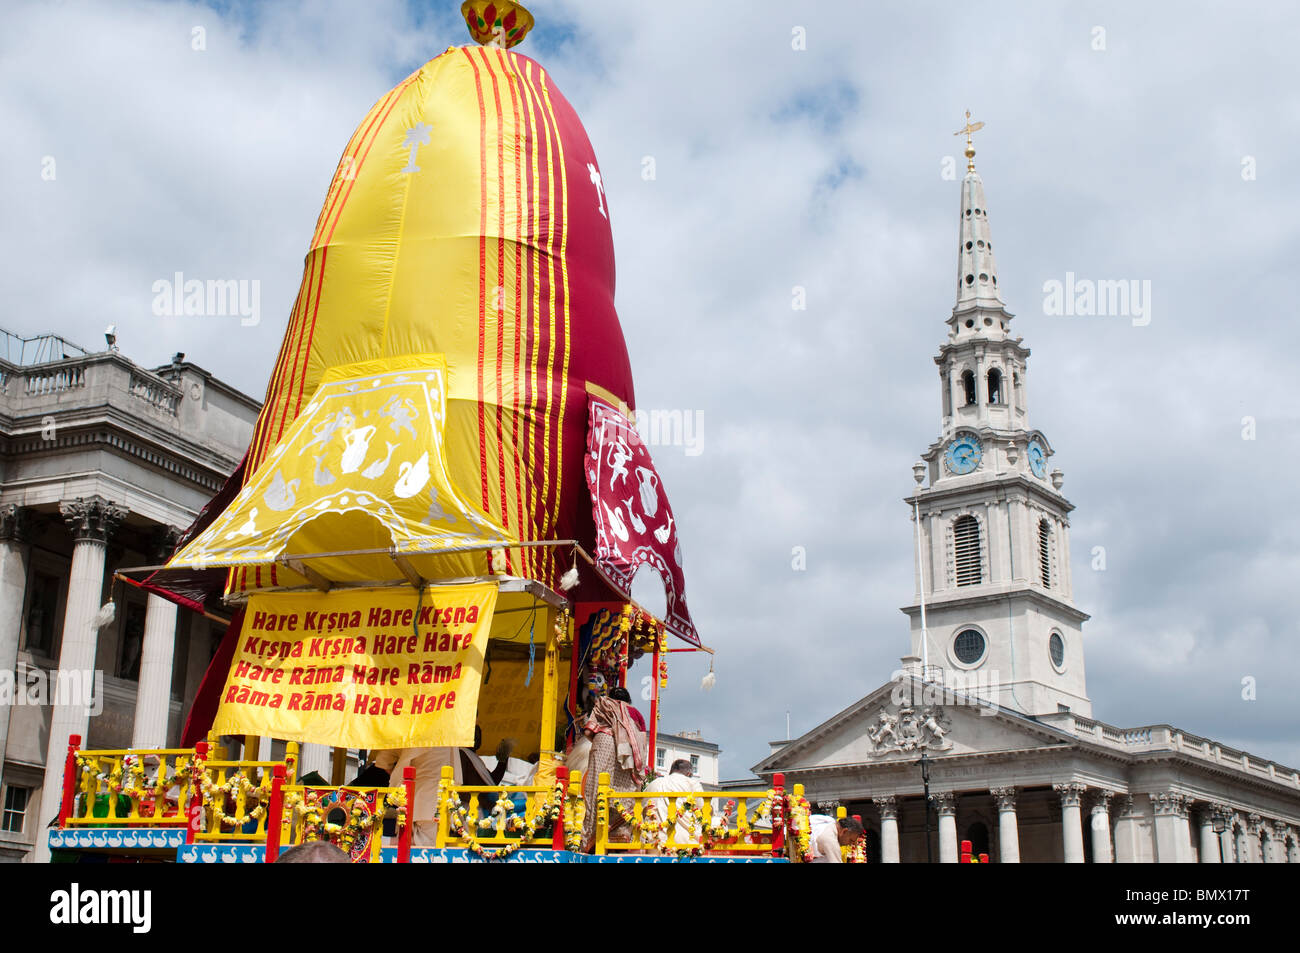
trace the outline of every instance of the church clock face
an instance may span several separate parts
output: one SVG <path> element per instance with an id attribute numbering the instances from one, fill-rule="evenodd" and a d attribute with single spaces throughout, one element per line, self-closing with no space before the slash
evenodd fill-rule
<path id="1" fill-rule="evenodd" d="M 948 471 L 956 475 L 962 475 L 972 472 L 979 466 L 982 456 L 982 447 L 980 441 L 972 434 L 961 434 L 950 442 L 944 453 L 944 462 Z"/>
<path id="2" fill-rule="evenodd" d="M 1035 438 L 1028 443 L 1027 456 L 1030 468 L 1034 475 L 1041 479 L 1046 477 L 1046 452 L 1041 442 Z"/>

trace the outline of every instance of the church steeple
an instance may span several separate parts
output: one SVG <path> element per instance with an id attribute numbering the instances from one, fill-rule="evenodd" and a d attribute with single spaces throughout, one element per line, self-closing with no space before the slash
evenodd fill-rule
<path id="1" fill-rule="evenodd" d="M 967 125 L 955 135 L 966 135 L 967 171 L 961 185 L 961 196 L 956 299 L 952 316 L 949 320 L 951 337 L 980 336 L 984 339 L 1000 339 L 1006 336 L 1011 314 L 1007 312 L 998 285 L 998 276 L 982 180 L 975 168 L 975 151 L 971 134 L 984 126 L 983 122 L 971 123 L 967 112 Z"/>
<path id="2" fill-rule="evenodd" d="M 1027 407 L 1027 348 L 1007 330 L 1012 317 L 1001 297 L 982 180 L 974 167 L 975 151 L 971 137 L 984 123 L 971 123 L 967 112 L 966 137 L 967 171 L 961 183 L 958 289 L 947 336 L 935 358 L 941 390 L 942 422 L 939 437 L 925 450 L 916 469 L 919 489 L 907 501 L 917 520 L 917 602 L 903 610 L 912 617 L 912 653 L 905 659 L 942 670 L 946 685 L 968 677 L 984 681 L 1000 704 L 1029 714 L 1050 713 L 1062 705 L 1086 715 L 1090 709 L 1085 683 L 1081 625 L 1088 617 L 1073 605 L 1069 554 L 1069 501 L 1060 493 L 1064 475 L 1049 466 L 1054 451 L 1042 432 L 1029 427 Z"/>

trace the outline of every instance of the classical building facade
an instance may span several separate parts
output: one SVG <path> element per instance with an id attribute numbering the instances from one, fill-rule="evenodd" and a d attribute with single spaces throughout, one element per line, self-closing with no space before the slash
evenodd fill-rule
<path id="1" fill-rule="evenodd" d="M 113 578 L 118 569 L 156 564 L 169 556 L 178 536 L 237 466 L 249 441 L 260 404 L 178 355 L 169 365 L 150 370 L 136 365 L 113 348 L 94 354 L 52 335 L 26 339 L 0 330 L 0 596 L 0 671 L 7 703 L 0 710 L 0 798 L 0 860 L 44 859 L 44 826 L 56 813 L 69 734 L 79 734 L 90 748 L 161 747 L 177 744 L 184 714 L 225 628 L 221 620 L 194 613 Z"/>
<path id="2" fill-rule="evenodd" d="M 913 470 L 918 489 L 907 501 L 914 520 L 916 598 L 904 610 L 911 622 L 911 649 L 893 680 L 798 739 L 773 743 L 771 754 L 753 769 L 767 782 L 778 771 L 826 808 L 842 805 L 866 822 L 871 859 L 888 862 L 957 861 L 962 839 L 994 861 L 1139 862 L 1300 862 L 1300 772 L 1163 724 L 1124 730 L 1093 719 L 1084 675 L 1083 614 L 1072 602 L 1068 502 L 1048 438 L 1028 424 L 1028 348 L 1009 330 L 1012 318 L 1001 298 L 984 190 L 968 135 L 961 196 L 956 300 L 938 356 L 942 430 Z"/>
<path id="3" fill-rule="evenodd" d="M 717 744 L 704 740 L 698 730 L 682 730 L 675 734 L 659 733 L 657 737 L 654 769 L 661 774 L 667 774 L 675 760 L 682 759 L 691 761 L 693 775 L 707 788 L 717 789 L 719 785 L 719 771 L 718 766 L 720 750 Z"/>

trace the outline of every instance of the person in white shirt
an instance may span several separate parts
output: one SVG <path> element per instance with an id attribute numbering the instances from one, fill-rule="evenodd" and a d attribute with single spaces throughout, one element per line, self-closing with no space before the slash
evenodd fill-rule
<path id="1" fill-rule="evenodd" d="M 810 850 L 812 854 L 811 863 L 843 863 L 841 848 L 851 846 L 864 836 L 864 831 L 860 822 L 853 818 L 847 817 L 838 819 L 825 815 L 814 814 L 810 816 Z"/>
<path id="2" fill-rule="evenodd" d="M 668 776 L 657 777 L 646 786 L 645 791 L 672 793 L 703 791 L 702 783 L 694 777 L 690 761 L 685 759 L 676 759 L 671 766 Z M 674 836 L 676 846 L 693 846 L 699 841 L 699 830 L 701 817 L 702 799 L 696 798 L 696 823 L 693 827 L 678 819 Z M 664 821 L 668 820 L 668 807 L 667 798 L 656 798 L 649 801 L 647 806 L 653 805 L 659 820 Z M 677 798 L 677 808 L 680 813 L 684 798 Z"/>

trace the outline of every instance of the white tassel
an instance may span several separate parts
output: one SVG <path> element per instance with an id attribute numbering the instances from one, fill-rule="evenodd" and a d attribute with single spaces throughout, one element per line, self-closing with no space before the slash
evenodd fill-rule
<path id="1" fill-rule="evenodd" d="M 708 672 L 703 678 L 701 682 L 701 689 L 706 692 L 711 691 L 716 683 L 716 677 L 713 670 L 713 663 L 711 658 L 710 663 L 710 668 Z"/>
<path id="2" fill-rule="evenodd" d="M 111 601 L 104 604 L 92 620 L 92 628 L 96 629 L 100 629 L 112 623 L 115 617 L 116 611 L 115 603 Z"/>
<path id="3" fill-rule="evenodd" d="M 504 548 L 494 548 L 491 552 L 491 566 L 493 574 L 501 574 L 505 572 L 507 567 L 506 558 L 506 552 Z"/>
<path id="4" fill-rule="evenodd" d="M 562 591 L 568 591 L 574 588 L 579 582 L 579 575 L 575 566 L 563 574 L 560 580 L 560 587 Z"/>

